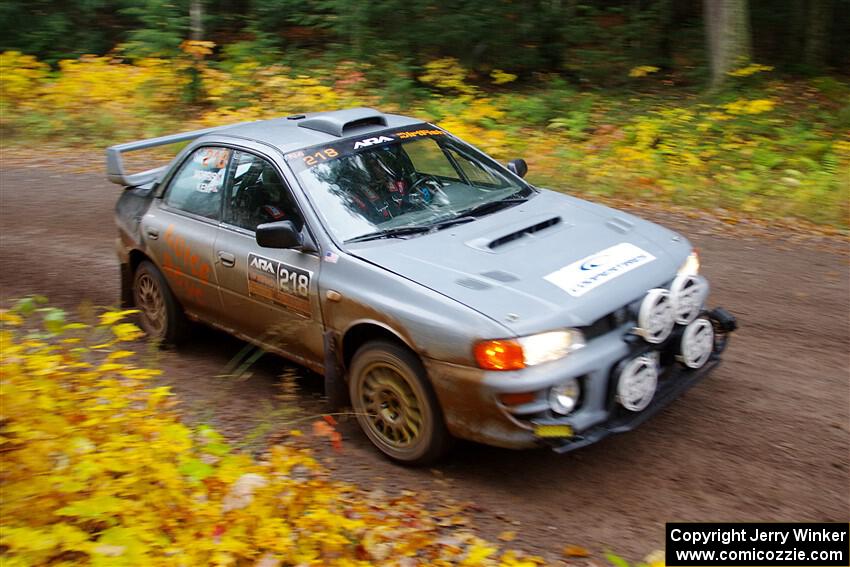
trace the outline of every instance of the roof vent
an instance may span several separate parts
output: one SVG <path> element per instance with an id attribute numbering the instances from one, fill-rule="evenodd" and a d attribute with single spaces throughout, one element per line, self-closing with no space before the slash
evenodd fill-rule
<path id="1" fill-rule="evenodd" d="M 297 126 L 339 137 L 357 128 L 367 126 L 387 126 L 387 121 L 385 116 L 377 110 L 369 108 L 355 108 L 344 110 L 322 113 L 300 121 Z"/>

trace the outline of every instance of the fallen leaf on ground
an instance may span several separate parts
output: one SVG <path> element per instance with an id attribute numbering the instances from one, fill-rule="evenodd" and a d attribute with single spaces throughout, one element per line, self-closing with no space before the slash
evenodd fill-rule
<path id="1" fill-rule="evenodd" d="M 580 546 L 574 545 L 566 545 L 563 550 L 563 555 L 570 557 L 590 557 L 590 552 L 585 548 Z"/>

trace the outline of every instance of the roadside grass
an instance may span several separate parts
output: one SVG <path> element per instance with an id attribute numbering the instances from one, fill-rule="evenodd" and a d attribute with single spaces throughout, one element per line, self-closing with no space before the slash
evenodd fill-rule
<path id="1" fill-rule="evenodd" d="M 60 62 L 55 70 L 31 57 L 12 52 L 0 55 L 0 126 L 6 146 L 45 143 L 102 148 L 114 143 L 196 128 L 283 116 L 288 114 L 364 105 L 409 114 L 434 122 L 501 160 L 523 157 L 530 163 L 529 179 L 534 183 L 591 197 L 626 201 L 637 200 L 693 209 L 728 211 L 764 221 L 806 222 L 845 232 L 850 226 L 850 83 L 827 77 L 791 82 L 773 76 L 770 68 L 756 65 L 737 70 L 724 91 L 705 95 L 666 85 L 672 81 L 645 71 L 632 73 L 630 87 L 614 93 L 577 87 L 554 76 L 541 76 L 520 86 L 513 75 L 494 71 L 489 78 L 475 76 L 453 59 L 439 59 L 416 71 L 389 64 L 386 69 L 348 61 L 328 62 L 310 69 L 264 64 L 249 59 L 213 61 L 211 44 L 187 41 L 183 55 L 169 60 L 142 59 L 131 62 L 108 56 Z"/>

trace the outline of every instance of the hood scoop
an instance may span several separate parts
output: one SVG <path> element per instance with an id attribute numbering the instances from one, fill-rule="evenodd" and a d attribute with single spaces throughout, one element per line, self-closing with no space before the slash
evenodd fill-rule
<path id="1" fill-rule="evenodd" d="M 490 238 L 486 237 L 480 238 L 467 242 L 468 245 L 479 250 L 490 252 L 495 252 L 509 244 L 528 236 L 535 235 L 561 224 L 562 220 L 560 216 L 556 216 L 543 219 L 530 225 L 527 225 L 517 229 L 509 229 L 506 233 Z"/>

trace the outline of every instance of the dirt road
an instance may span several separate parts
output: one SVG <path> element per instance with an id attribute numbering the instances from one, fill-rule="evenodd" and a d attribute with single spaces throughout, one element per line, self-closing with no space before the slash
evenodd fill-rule
<path id="1" fill-rule="evenodd" d="M 704 271 L 713 285 L 712 303 L 723 305 L 739 317 L 741 326 L 718 372 L 636 431 L 562 457 L 545 451 L 513 452 L 469 444 L 460 445 L 450 461 L 434 470 L 409 470 L 387 463 L 372 450 L 351 420 L 341 423 L 345 449 L 336 455 L 319 440 L 312 440 L 341 478 L 389 492 L 410 488 L 437 500 L 474 501 L 474 521 L 491 539 L 504 530 L 517 531 L 516 546 L 557 558 L 564 544 L 587 545 L 597 552 L 612 548 L 632 559 L 663 546 L 664 521 L 803 520 L 850 521 L 850 427 L 848 423 L 850 350 L 848 259 L 845 253 L 797 243 L 714 234 L 704 222 L 654 217 L 689 236 L 702 252 Z M 111 210 L 120 190 L 97 174 L 64 174 L 50 168 L 6 164 L 0 175 L 0 301 L 37 292 L 70 309 L 87 300 L 97 305 L 115 304 L 118 294 L 118 271 L 113 247 L 115 233 Z M 159 355 L 167 382 L 173 385 L 191 419 L 211 422 L 232 436 L 253 439 L 283 421 L 322 411 L 319 380 L 300 369 L 296 397 L 281 398 L 280 372 L 289 367 L 284 361 L 268 355 L 237 381 L 220 375 L 245 344 L 209 329 L 199 329 L 189 346 Z"/>

